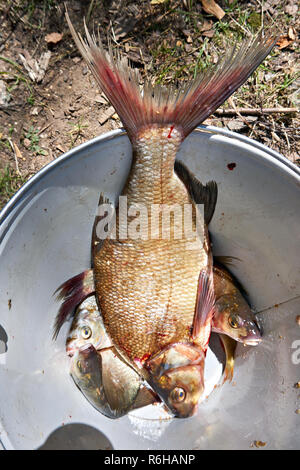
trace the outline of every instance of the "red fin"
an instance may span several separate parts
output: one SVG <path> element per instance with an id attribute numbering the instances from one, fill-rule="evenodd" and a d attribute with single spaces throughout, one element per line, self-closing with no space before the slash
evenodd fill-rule
<path id="1" fill-rule="evenodd" d="M 68 14 L 66 13 L 67 22 L 75 42 L 82 55 L 90 68 L 102 90 L 118 114 L 131 140 L 135 139 L 139 130 L 143 127 L 155 124 L 171 126 L 168 138 L 171 138 L 174 126 L 181 131 L 183 139 L 196 127 L 218 108 L 237 88 L 242 85 L 269 53 L 277 41 L 277 37 L 272 33 L 263 38 L 261 34 L 253 40 L 243 42 L 239 49 L 233 47 L 221 62 L 215 66 L 202 72 L 195 80 L 177 89 L 171 87 L 153 86 L 147 82 L 142 94 L 139 85 L 139 79 L 137 73 L 129 67 L 127 58 L 118 58 L 113 60 L 112 55 L 105 52 L 99 38 L 98 45 L 95 36 L 91 36 L 85 25 L 86 41 L 76 32 L 70 21 Z"/>
<path id="2" fill-rule="evenodd" d="M 212 320 L 214 309 L 215 300 L 214 291 L 214 287 L 213 283 L 212 276 L 209 276 L 206 270 L 202 270 L 200 273 L 198 283 L 198 290 L 195 311 L 193 325 L 192 338 L 195 343 L 201 346 L 205 351 L 207 347 L 211 331 Z"/>
<path id="3" fill-rule="evenodd" d="M 278 37 L 272 33 L 264 37 L 260 34 L 252 40 L 245 40 L 237 50 L 236 44 L 225 55 L 224 59 L 218 62 L 215 66 L 203 71 L 187 89 L 184 98 L 179 100 L 174 111 L 174 121 L 180 123 L 183 128 L 184 138 L 196 127 L 208 117 L 238 89 L 249 77 L 270 52 L 276 43 Z"/>
<path id="4" fill-rule="evenodd" d="M 75 276 L 68 280 L 64 283 L 56 290 L 54 294 L 58 293 L 57 300 L 63 300 L 62 304 L 56 317 L 54 326 L 53 339 L 56 339 L 60 330 L 60 329 L 67 318 L 74 310 L 77 305 L 82 302 L 85 298 L 94 293 L 95 289 L 94 287 L 93 270 L 91 269 L 83 272 Z"/>

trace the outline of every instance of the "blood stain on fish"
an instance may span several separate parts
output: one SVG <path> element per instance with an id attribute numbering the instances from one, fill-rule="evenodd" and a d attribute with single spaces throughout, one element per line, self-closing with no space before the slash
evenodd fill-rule
<path id="1" fill-rule="evenodd" d="M 174 128 L 174 126 L 171 126 L 170 129 L 169 133 L 167 137 L 170 138 L 171 138 L 171 135 Z"/>
<path id="2" fill-rule="evenodd" d="M 236 163 L 232 162 L 234 163 L 231 163 L 227 164 L 227 168 L 231 171 L 234 170 L 235 166 L 236 168 Z"/>
<path id="3" fill-rule="evenodd" d="M 136 363 L 141 364 L 142 364 L 148 360 L 151 355 L 152 354 L 147 353 L 145 354 L 140 358 L 136 357 L 134 360 Z"/>

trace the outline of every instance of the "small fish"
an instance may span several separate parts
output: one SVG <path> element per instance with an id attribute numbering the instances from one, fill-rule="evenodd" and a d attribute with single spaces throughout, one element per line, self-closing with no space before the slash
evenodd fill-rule
<path id="1" fill-rule="evenodd" d="M 229 336 L 235 340 L 243 343 L 246 345 L 257 346 L 262 340 L 262 336 L 254 314 L 244 296 L 242 288 L 234 277 L 225 267 L 215 262 L 213 270 L 214 274 L 214 289 L 216 301 L 215 303 L 212 330 L 213 332 L 222 333 Z"/>
<path id="2" fill-rule="evenodd" d="M 111 348 L 98 351 L 91 345 L 87 344 L 73 354 L 71 361 L 70 373 L 75 383 L 86 398 L 99 412 L 110 418 L 115 419 L 123 416 L 133 409 L 139 408 L 158 401 L 158 397 L 149 389 L 143 386 L 140 376 L 118 356 L 115 349 Z"/>
<path id="3" fill-rule="evenodd" d="M 97 306 L 96 301 L 94 296 L 90 296 L 79 305 L 75 313 L 66 341 L 66 351 L 69 356 L 72 357 L 76 351 L 88 344 L 92 345 L 96 350 L 112 347 L 113 346 L 105 330 L 102 318 Z"/>
<path id="4" fill-rule="evenodd" d="M 256 321 L 255 316 L 245 298 L 245 292 L 243 288 L 231 273 L 219 262 L 222 260 L 226 263 L 232 263 L 235 258 L 229 257 L 214 257 L 213 276 L 215 299 L 214 313 L 212 321 L 212 331 L 225 334 L 236 340 L 252 346 L 259 344 L 262 340 L 261 333 Z M 207 213 L 208 208 L 214 207 L 215 203 L 205 199 L 201 193 L 201 184 L 184 164 L 179 161 L 175 161 L 175 172 L 185 184 L 189 192 L 197 203 L 204 203 L 204 216 L 207 220 L 211 220 L 212 214 Z"/>
<path id="5" fill-rule="evenodd" d="M 107 54 L 86 29 L 87 42 L 77 34 L 67 14 L 67 20 L 74 40 L 102 90 L 118 114 L 131 141 L 133 152 L 132 166 L 121 196 L 126 196 L 128 206 L 141 205 L 146 209 L 147 214 L 143 221 L 151 228 L 150 216 L 153 205 L 178 206 L 183 210 L 187 204 L 192 208 L 192 232 L 178 238 L 174 236 L 175 231 L 174 224 L 169 239 L 162 237 L 131 237 L 128 233 L 123 237 L 124 226 L 119 205 L 116 209 L 116 217 L 110 233 L 116 233 L 115 237 L 108 236 L 103 242 L 100 250 L 94 248 L 99 242 L 94 229 L 92 245 L 95 291 L 106 330 L 119 354 L 141 374 L 177 417 L 189 417 L 197 411 L 197 401 L 203 389 L 203 376 L 204 360 L 211 329 L 214 299 L 212 272 L 212 255 L 207 226 L 214 212 L 217 196 L 217 186 L 215 182 L 192 185 L 195 191 L 190 191 L 183 174 L 181 179 L 174 170 L 176 155 L 184 139 L 228 98 L 251 74 L 269 53 L 276 42 L 276 38 L 271 35 L 244 42 L 239 49 L 233 48 L 216 67 L 204 72 L 193 81 L 179 89 L 156 87 L 146 84 L 141 94 L 138 79 L 124 58 L 115 60 Z M 64 309 L 57 320 L 56 327 L 63 322 L 68 309 Z M 196 206 L 202 202 L 207 207 L 202 215 Z M 167 386 L 162 382 L 169 379 L 169 365 L 173 368 L 172 377 Z M 185 366 L 181 366 L 178 350 L 182 352 Z M 177 389 L 184 389 L 183 395 L 173 392 Z M 171 398 L 176 398 L 176 406 L 172 404 Z M 161 222 L 157 228 L 161 234 Z"/>
<path id="6" fill-rule="evenodd" d="M 144 386 L 142 379 L 118 354 L 106 333 L 102 319 L 97 306 L 95 296 L 90 296 L 77 307 L 66 342 L 66 350 L 70 358 L 70 373 L 75 383 L 86 398 L 97 410 L 106 416 L 114 419 L 125 415 L 128 411 L 154 403 L 158 399 L 153 392 Z"/>

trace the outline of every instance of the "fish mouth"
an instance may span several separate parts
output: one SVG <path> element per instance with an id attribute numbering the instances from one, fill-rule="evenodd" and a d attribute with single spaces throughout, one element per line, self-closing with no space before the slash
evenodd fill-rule
<path id="1" fill-rule="evenodd" d="M 74 356 L 76 349 L 70 348 L 66 348 L 66 352 L 69 357 L 72 358 Z"/>
<path id="2" fill-rule="evenodd" d="M 262 338 L 250 338 L 252 339 L 248 339 L 244 341 L 244 344 L 250 346 L 255 346 L 259 344 L 260 342 L 261 344 Z"/>
<path id="3" fill-rule="evenodd" d="M 97 351 L 97 347 L 94 347 L 92 343 L 86 343 L 79 347 L 78 346 L 73 347 L 69 346 L 66 347 L 66 352 L 68 356 L 72 358 L 75 354 L 78 351 L 82 352 L 86 352 L 86 350 L 96 349 Z"/>

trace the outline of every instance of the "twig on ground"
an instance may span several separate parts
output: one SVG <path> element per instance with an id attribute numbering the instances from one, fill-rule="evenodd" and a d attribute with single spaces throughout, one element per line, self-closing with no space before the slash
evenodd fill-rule
<path id="1" fill-rule="evenodd" d="M 231 105 L 240 119 L 241 119 L 248 128 L 251 129 L 251 134 L 253 134 L 257 136 L 257 134 L 253 126 L 243 117 L 239 111 L 239 110 L 236 106 L 234 102 L 233 97 L 230 97 L 228 101 Z"/>
<path id="2" fill-rule="evenodd" d="M 21 175 L 19 168 L 18 162 L 18 158 L 21 156 L 22 157 L 21 153 L 19 149 L 15 143 L 10 139 L 8 139 L 9 142 L 14 153 L 15 162 L 16 166 L 16 173 L 19 175 Z"/>
<path id="3" fill-rule="evenodd" d="M 23 103 L 12 103 L 14 104 L 10 104 L 0 105 L 0 110 L 4 110 L 2 111 L 9 110 L 15 110 L 15 108 L 19 106 L 23 106 Z"/>
<path id="4" fill-rule="evenodd" d="M 219 109 L 213 113 L 216 115 L 221 116 L 225 116 L 240 115 L 238 114 L 245 115 L 260 116 L 266 114 L 274 114 L 283 113 L 285 114 L 296 113 L 300 111 L 296 108 L 281 108 L 277 107 L 275 108 L 237 108 Z"/>
<path id="5" fill-rule="evenodd" d="M 53 124 L 53 121 L 49 123 L 42 128 L 37 134 L 38 135 L 39 135 L 43 132 Z"/>
<path id="6" fill-rule="evenodd" d="M 88 10 L 86 17 L 86 24 L 88 24 L 90 19 L 91 14 L 94 6 L 94 0 L 91 0 Z"/>
<path id="7" fill-rule="evenodd" d="M 230 12 L 228 15 L 233 22 L 249 37 L 253 36 L 252 35 L 252 33 L 237 21 L 235 19 Z"/>

